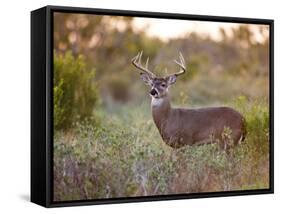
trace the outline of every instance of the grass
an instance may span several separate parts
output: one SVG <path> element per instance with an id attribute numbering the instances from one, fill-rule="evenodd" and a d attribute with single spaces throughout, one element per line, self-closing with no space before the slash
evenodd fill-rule
<path id="1" fill-rule="evenodd" d="M 176 150 L 169 147 L 163 142 L 154 124 L 150 113 L 149 104 L 145 103 L 141 105 L 127 106 L 117 106 L 112 109 L 101 108 L 95 111 L 95 123 L 88 119 L 82 123 L 77 123 L 73 129 L 67 132 L 56 132 L 54 140 L 54 197 L 55 201 L 77 200 L 120 197 L 127 197 L 184 193 L 225 191 L 234 190 L 262 189 L 269 187 L 269 126 L 268 103 L 264 100 L 248 100 L 244 97 L 240 97 L 227 105 L 234 107 L 245 116 L 247 123 L 247 136 L 245 141 L 240 145 L 231 149 L 228 154 L 218 148 L 217 144 L 198 146 L 187 146 Z"/>

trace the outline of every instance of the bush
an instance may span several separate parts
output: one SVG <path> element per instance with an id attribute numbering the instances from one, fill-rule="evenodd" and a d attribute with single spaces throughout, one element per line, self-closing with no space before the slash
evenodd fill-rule
<path id="1" fill-rule="evenodd" d="M 97 88 L 94 82 L 95 72 L 93 69 L 91 70 L 86 69 L 84 57 L 82 56 L 74 57 L 70 51 L 65 54 L 54 54 L 54 90 L 53 88 L 54 96 L 54 126 L 55 130 L 63 129 L 67 129 L 72 126 L 75 121 L 80 121 L 86 118 L 91 116 L 94 108 L 97 102 Z"/>
<path id="2" fill-rule="evenodd" d="M 93 126 L 89 120 L 82 123 L 77 123 L 71 137 L 61 132 L 55 137 L 54 150 L 54 200 L 74 200 L 119 197 L 132 197 L 137 196 L 203 192 L 209 192 L 268 188 L 269 183 L 268 128 L 268 106 L 263 102 L 250 102 L 244 97 L 239 97 L 232 105 L 244 115 L 247 121 L 248 133 L 245 140 L 241 145 L 231 148 L 226 152 L 220 149 L 217 144 L 197 146 L 188 146 L 175 150 L 166 145 L 162 140 L 148 110 L 144 105 L 119 107 L 115 109 L 116 113 L 110 113 L 102 109 L 96 109 L 97 113 L 102 118 L 100 126 Z"/>

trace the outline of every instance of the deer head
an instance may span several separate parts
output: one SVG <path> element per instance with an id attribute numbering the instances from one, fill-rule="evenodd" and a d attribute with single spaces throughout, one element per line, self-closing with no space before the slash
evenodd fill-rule
<path id="1" fill-rule="evenodd" d="M 152 72 L 148 69 L 149 58 L 147 58 L 145 67 L 143 66 L 141 61 L 142 55 L 143 52 L 141 50 L 132 60 L 132 64 L 141 71 L 140 76 L 141 74 L 141 79 L 148 85 L 151 87 L 150 94 L 153 98 L 162 98 L 166 96 L 167 96 L 169 86 L 175 83 L 178 76 L 182 74 L 186 71 L 185 62 L 185 61 L 181 53 L 179 53 L 179 61 L 175 60 L 174 61 L 176 64 L 180 66 L 180 71 L 176 73 L 169 75 L 165 77 L 158 77 Z"/>

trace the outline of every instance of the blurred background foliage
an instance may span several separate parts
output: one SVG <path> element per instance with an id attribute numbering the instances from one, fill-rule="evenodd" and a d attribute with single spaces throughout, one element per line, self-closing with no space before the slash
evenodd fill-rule
<path id="1" fill-rule="evenodd" d="M 148 35 L 146 27 L 136 29 L 135 18 L 129 17 L 116 17 L 79 14 L 55 13 L 54 20 L 54 115 L 55 137 L 54 152 L 55 200 L 61 200 L 132 196 L 152 194 L 165 194 L 185 192 L 218 191 L 268 187 L 268 142 L 269 132 L 268 128 L 269 86 L 269 38 L 268 27 L 263 25 L 238 25 L 228 29 L 220 27 L 218 40 L 194 31 L 187 32 L 184 36 L 175 37 L 164 40 L 158 37 Z M 173 62 L 180 50 L 187 62 L 187 73 L 181 76 L 170 91 L 173 105 L 187 107 L 195 107 L 225 105 L 232 106 L 241 112 L 247 119 L 249 137 L 245 146 L 233 152 L 238 158 L 229 158 L 211 146 L 194 148 L 186 148 L 181 151 L 173 151 L 163 143 L 152 121 L 149 104 L 150 100 L 147 86 L 140 80 L 139 73 L 131 64 L 131 60 L 140 50 L 144 50 L 144 57 L 150 57 L 149 68 L 158 75 L 166 75 L 179 69 Z M 177 165 L 180 160 L 181 166 Z"/>
<path id="2" fill-rule="evenodd" d="M 68 91 L 72 91 L 73 96 L 76 89 L 78 94 L 88 93 L 79 86 L 79 78 L 86 80 L 87 71 L 90 79 L 94 77 L 90 74 L 95 69 L 95 80 L 98 84 L 91 86 L 93 90 L 99 90 L 93 96 L 101 97 L 101 102 L 106 106 L 116 103 L 137 102 L 141 101 L 147 93 L 147 88 L 139 79 L 138 71 L 131 66 L 131 60 L 139 50 L 144 50 L 145 57 L 150 57 L 150 69 L 159 75 L 166 75 L 165 67 L 170 74 L 178 69 L 172 60 L 176 58 L 180 50 L 183 54 L 187 62 L 188 73 L 181 77 L 172 91 L 175 102 L 182 103 L 179 95 L 183 93 L 188 95 L 188 103 L 193 105 L 210 104 L 214 105 L 242 95 L 248 98 L 268 97 L 269 46 L 267 25 L 256 25 L 255 29 L 262 37 L 262 42 L 257 42 L 254 37 L 257 32 L 253 32 L 250 25 L 239 25 L 231 30 L 231 36 L 224 28 L 220 28 L 220 41 L 214 40 L 210 37 L 204 37 L 195 32 L 187 33 L 185 37 L 174 38 L 164 41 L 159 38 L 148 36 L 144 29 L 135 31 L 132 17 L 117 17 L 76 14 L 57 14 L 55 16 L 54 29 L 54 38 L 55 58 L 61 57 L 55 60 L 55 83 L 60 85 L 61 78 L 60 73 L 67 75 L 68 66 L 72 67 L 71 75 L 77 81 L 74 85 L 67 80 Z M 83 118 L 91 113 L 89 109 L 93 107 L 96 99 L 91 97 L 92 92 L 87 94 L 83 94 L 84 102 L 76 101 L 82 105 L 79 112 Z M 61 127 L 66 127 L 75 118 L 71 116 Z M 70 97 L 63 99 L 68 102 L 74 102 Z M 63 67 L 59 61 L 68 60 Z M 81 69 L 85 71 L 80 77 Z M 63 114 L 60 109 L 58 115 Z M 86 101 L 89 95 L 90 101 Z M 70 61 L 75 59 L 75 63 Z M 77 71 L 75 65 L 79 67 Z M 67 114 L 67 110 L 62 110 Z"/>

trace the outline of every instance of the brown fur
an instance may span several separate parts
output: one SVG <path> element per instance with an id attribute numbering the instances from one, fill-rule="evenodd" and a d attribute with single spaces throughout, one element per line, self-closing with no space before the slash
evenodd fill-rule
<path id="1" fill-rule="evenodd" d="M 177 148 L 187 145 L 197 145 L 209 143 L 213 143 L 211 139 L 217 139 L 223 142 L 222 135 L 225 127 L 228 127 L 231 131 L 231 138 L 235 144 L 244 139 L 246 134 L 245 129 L 245 121 L 241 114 L 232 108 L 226 107 L 214 107 L 193 109 L 171 108 L 169 96 L 161 97 L 162 101 L 158 106 L 152 106 L 152 113 L 154 121 L 164 142 L 166 142 L 170 147 Z"/>

